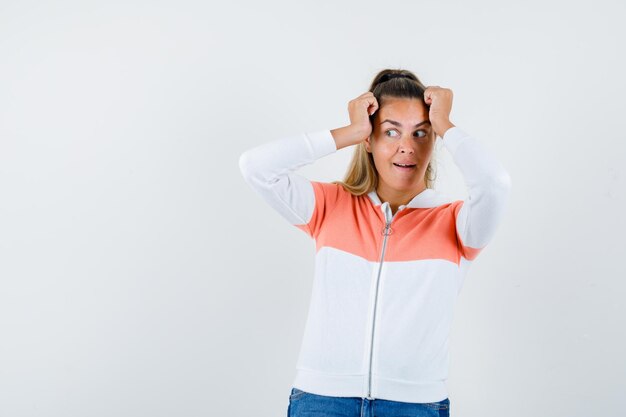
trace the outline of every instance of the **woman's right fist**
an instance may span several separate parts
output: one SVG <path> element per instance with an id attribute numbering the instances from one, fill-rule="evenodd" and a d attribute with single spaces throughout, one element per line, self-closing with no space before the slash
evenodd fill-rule
<path id="1" fill-rule="evenodd" d="M 372 92 L 367 92 L 350 101 L 348 106 L 350 121 L 350 125 L 331 130 L 331 133 L 336 143 L 337 150 L 341 149 L 348 146 L 356 145 L 364 141 L 372 134 L 372 126 L 370 117 L 378 110 L 379 106 L 375 97 Z"/>
<path id="2" fill-rule="evenodd" d="M 372 125 L 369 117 L 378 109 L 379 105 L 373 93 L 368 91 L 349 102 L 348 106 L 350 122 L 351 127 L 356 131 L 361 133 L 364 141 L 366 137 L 369 137 L 372 131 Z"/>

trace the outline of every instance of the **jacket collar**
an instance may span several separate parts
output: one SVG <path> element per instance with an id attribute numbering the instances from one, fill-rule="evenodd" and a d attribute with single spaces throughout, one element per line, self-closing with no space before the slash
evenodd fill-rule
<path id="1" fill-rule="evenodd" d="M 410 200 L 408 204 L 399 206 L 398 210 L 401 210 L 407 207 L 410 208 L 432 208 L 450 202 L 450 199 L 445 195 L 431 188 L 426 188 Z M 367 195 L 373 203 L 378 206 L 383 204 L 380 199 L 375 190 L 370 191 Z"/>

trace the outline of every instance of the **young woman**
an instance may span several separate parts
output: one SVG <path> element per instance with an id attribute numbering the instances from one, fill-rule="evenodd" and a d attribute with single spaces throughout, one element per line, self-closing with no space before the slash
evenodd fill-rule
<path id="1" fill-rule="evenodd" d="M 288 416 L 449 416 L 450 403 L 445 384 L 448 375 L 449 355 L 448 348 L 454 305 L 469 266 L 492 238 L 503 215 L 510 191 L 511 181 L 507 171 L 478 141 L 450 121 L 452 90 L 436 86 L 426 87 L 411 71 L 386 69 L 376 75 L 368 91 L 349 102 L 350 125 L 335 129 L 304 133 L 284 138 L 249 149 L 241 155 L 239 162 L 244 179 L 264 200 L 289 222 L 309 235 L 316 243 L 316 263 L 311 300 L 295 378 L 289 399 Z M 466 200 L 449 201 L 433 188 L 434 170 L 431 160 L 437 136 L 441 139 L 464 177 L 469 196 Z M 355 152 L 343 181 L 324 182 L 312 181 L 294 172 L 298 168 L 352 144 Z"/>

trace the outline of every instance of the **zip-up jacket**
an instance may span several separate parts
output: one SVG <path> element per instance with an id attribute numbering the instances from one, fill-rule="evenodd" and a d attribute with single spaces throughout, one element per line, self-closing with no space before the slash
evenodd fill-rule
<path id="1" fill-rule="evenodd" d="M 426 188 L 393 214 L 388 202 L 382 203 L 375 190 L 356 197 L 337 184 L 310 180 L 294 171 L 338 150 L 330 129 L 288 136 L 247 150 L 239 158 L 240 169 L 247 184 L 285 219 L 315 240 L 315 271 L 307 319 L 292 386 L 308 392 L 335 397 L 356 397 L 418 403 L 440 401 L 449 397 L 446 386 L 449 366 L 449 337 L 455 303 L 469 267 L 492 238 L 505 211 L 511 186 L 510 176 L 497 159 L 472 136 L 456 126 L 445 131 L 442 141 L 462 174 L 468 191 L 468 199 L 453 201 L 434 189 Z"/>

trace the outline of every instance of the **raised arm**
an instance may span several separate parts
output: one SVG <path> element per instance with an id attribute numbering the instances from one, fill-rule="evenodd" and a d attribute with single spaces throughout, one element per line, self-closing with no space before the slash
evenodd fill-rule
<path id="1" fill-rule="evenodd" d="M 294 225 L 308 224 L 316 204 L 314 190 L 310 180 L 294 171 L 303 166 L 307 165 L 324 156 L 336 152 L 336 144 L 330 130 L 319 131 L 299 134 L 272 141 L 250 149 L 241 154 L 239 161 L 239 166 L 245 180 L 255 192 L 289 222 Z"/>
<path id="2" fill-rule="evenodd" d="M 473 260 L 479 253 L 492 239 L 505 211 L 511 188 L 511 179 L 509 174 L 496 158 L 477 140 L 455 125 L 447 130 L 442 139 L 444 145 L 449 151 L 462 174 L 468 191 L 468 197 L 461 205 L 456 207 L 456 228 L 463 255 L 466 259 Z"/>
<path id="3" fill-rule="evenodd" d="M 424 93 L 424 101 L 429 107 L 429 118 L 433 128 L 449 151 L 462 174 L 468 190 L 468 198 L 461 203 L 453 205 L 456 225 L 456 231 L 462 256 L 469 260 L 473 260 L 487 244 L 491 240 L 504 213 L 511 187 L 511 180 L 509 174 L 494 156 L 477 140 L 450 122 L 449 117 L 451 110 L 453 95 L 452 90 L 436 86 L 429 86 Z"/>
<path id="4" fill-rule="evenodd" d="M 239 166 L 245 180 L 266 202 L 293 225 L 298 225 L 312 236 L 313 230 L 307 230 L 307 226 L 313 215 L 316 206 L 323 206 L 324 201 L 316 201 L 316 193 L 312 182 L 303 176 L 293 172 L 298 168 L 312 163 L 317 159 L 335 152 L 339 149 L 362 142 L 371 133 L 372 127 L 368 117 L 378 108 L 378 103 L 371 92 L 367 92 L 348 102 L 351 124 L 332 130 L 323 130 L 286 137 L 247 150 L 239 157 Z M 318 198 L 323 198 L 323 193 L 318 186 Z"/>

